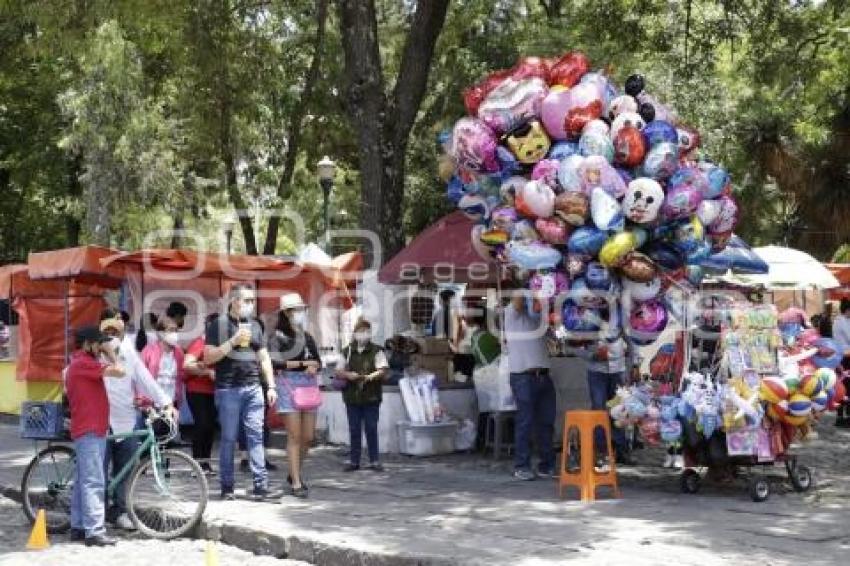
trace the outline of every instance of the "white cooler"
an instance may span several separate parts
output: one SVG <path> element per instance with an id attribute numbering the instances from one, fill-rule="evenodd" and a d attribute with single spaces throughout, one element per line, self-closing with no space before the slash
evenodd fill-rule
<path id="1" fill-rule="evenodd" d="M 455 446 L 458 423 L 453 421 L 429 424 L 415 424 L 408 421 L 399 421 L 398 425 L 399 443 L 399 453 L 415 456 L 428 456 L 452 453 L 456 450 Z"/>

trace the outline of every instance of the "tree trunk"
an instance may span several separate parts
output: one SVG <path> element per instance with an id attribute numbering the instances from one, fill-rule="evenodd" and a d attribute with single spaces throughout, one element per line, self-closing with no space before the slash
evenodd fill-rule
<path id="1" fill-rule="evenodd" d="M 340 23 L 347 79 L 347 112 L 357 134 L 361 180 L 361 228 L 376 231 L 382 247 L 381 263 L 387 261 L 404 246 L 403 218 L 404 180 L 407 142 L 425 91 L 436 42 L 444 24 L 449 0 L 421 1 L 417 3 L 406 41 L 397 78 L 390 97 L 385 92 L 379 48 L 377 23 L 374 0 L 338 0 Z"/>
<path id="2" fill-rule="evenodd" d="M 170 247 L 173 249 L 177 249 L 181 247 L 183 239 L 182 236 L 182 231 L 185 229 L 183 212 L 176 212 L 174 218 L 172 236 Z"/>
<path id="3" fill-rule="evenodd" d="M 316 20 L 317 26 L 313 44 L 313 57 L 305 79 L 305 83 L 297 106 L 292 112 L 289 123 L 288 140 L 282 173 L 277 186 L 277 199 L 282 202 L 290 196 L 291 190 L 291 182 L 294 172 L 298 152 L 300 148 L 301 130 L 304 117 L 307 112 L 314 88 L 318 78 L 321 62 L 327 16 L 327 0 L 318 0 Z M 275 255 L 280 222 L 280 218 L 277 214 L 270 216 L 268 225 L 264 249 L 264 255 Z"/>

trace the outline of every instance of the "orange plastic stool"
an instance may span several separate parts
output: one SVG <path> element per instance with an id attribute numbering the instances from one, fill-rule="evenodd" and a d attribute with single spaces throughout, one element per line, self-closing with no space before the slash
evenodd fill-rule
<path id="1" fill-rule="evenodd" d="M 608 412 L 599 410 L 583 410 L 581 411 L 568 411 L 565 416 L 563 435 L 563 442 L 562 459 L 558 485 L 559 497 L 563 497 L 564 486 L 574 486 L 579 488 L 582 501 L 591 501 L 596 499 L 596 489 L 601 486 L 611 486 L 615 497 L 620 497 L 615 465 L 614 451 L 611 440 L 611 427 Z M 606 437 L 609 468 L 607 472 L 597 473 L 594 468 L 594 431 L 597 427 L 602 427 Z M 570 432 L 573 428 L 578 430 L 580 447 L 579 453 L 580 459 L 578 471 L 567 471 L 571 451 Z"/>

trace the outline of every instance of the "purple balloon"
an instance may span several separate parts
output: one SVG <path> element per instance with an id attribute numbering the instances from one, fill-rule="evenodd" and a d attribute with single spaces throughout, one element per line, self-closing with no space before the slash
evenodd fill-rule
<path id="1" fill-rule="evenodd" d="M 458 120 L 453 130 L 451 152 L 459 166 L 472 171 L 487 173 L 499 171 L 499 163 L 496 157 L 497 140 L 494 131 L 479 119 L 465 117 Z"/>
<path id="2" fill-rule="evenodd" d="M 684 184 L 668 188 L 662 208 L 662 214 L 666 220 L 677 220 L 687 218 L 695 213 L 702 199 L 702 192 L 696 187 L 692 185 Z"/>
<path id="3" fill-rule="evenodd" d="M 660 300 L 650 300 L 636 305 L 631 311 L 629 319 L 630 325 L 632 329 L 638 332 L 646 332 L 659 333 L 663 331 L 666 327 L 668 319 L 667 311 L 663 304 Z"/>

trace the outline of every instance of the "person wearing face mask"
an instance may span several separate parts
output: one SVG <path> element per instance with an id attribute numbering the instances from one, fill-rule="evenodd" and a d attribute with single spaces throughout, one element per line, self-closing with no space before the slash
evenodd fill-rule
<path id="1" fill-rule="evenodd" d="M 104 463 L 110 413 L 109 402 L 104 381 L 107 377 L 123 378 L 125 372 L 118 361 L 114 350 L 105 343 L 110 339 L 102 333 L 97 326 L 86 326 L 75 331 L 76 350 L 65 373 L 66 378 L 65 387 L 70 409 L 70 432 L 76 454 L 75 471 L 71 501 L 71 541 L 85 542 L 86 546 L 113 546 L 117 541 L 106 536 L 104 499 L 105 489 Z"/>
<path id="2" fill-rule="evenodd" d="M 284 415 L 287 437 L 288 481 L 292 495 L 303 498 L 307 496 L 309 488 L 302 473 L 305 460 L 310 446 L 313 442 L 316 422 L 316 410 L 305 411 L 296 409 L 292 398 L 294 390 L 299 387 L 317 386 L 317 374 L 322 367 L 319 352 L 314 338 L 307 330 L 307 309 L 299 293 L 287 293 L 280 297 L 280 309 L 275 327 L 269 336 L 268 345 L 272 358 L 278 395 L 277 411 Z"/>
<path id="3" fill-rule="evenodd" d="M 359 470 L 362 450 L 362 437 L 365 428 L 370 467 L 374 471 L 384 471 L 379 459 L 378 424 L 382 394 L 382 384 L 388 373 L 388 365 L 386 357 L 382 349 L 371 341 L 371 325 L 366 319 L 361 319 L 355 324 L 351 343 L 343 349 L 343 355 L 346 361 L 345 368 L 337 371 L 337 377 L 349 381 L 349 385 L 343 390 L 343 400 L 346 405 L 350 436 L 350 460 L 344 469 L 349 472 Z"/>
<path id="4" fill-rule="evenodd" d="M 253 480 L 253 499 L 258 500 L 272 500 L 280 497 L 280 493 L 269 489 L 263 442 L 263 427 L 266 401 L 273 406 L 278 398 L 273 383 L 273 369 L 261 325 L 255 317 L 256 293 L 250 285 L 239 283 L 232 287 L 227 298 L 227 311 L 206 325 L 203 359 L 207 366 L 215 367 L 215 399 L 221 431 L 219 454 L 219 474 L 222 500 L 235 500 L 235 480 L 234 457 L 240 426 L 244 429 Z M 268 386 L 265 400 L 261 381 Z"/>
<path id="5" fill-rule="evenodd" d="M 134 340 L 125 334 L 125 324 L 118 311 L 108 308 L 101 313 L 100 331 L 110 340 L 106 344 L 110 350 L 114 352 L 120 365 L 125 369 L 125 378 L 106 377 L 104 381 L 109 403 L 109 421 L 110 431 L 114 434 L 123 434 L 142 427 L 142 416 L 138 406 L 142 398 L 150 399 L 153 404 L 170 412 L 172 400 L 155 381 L 135 350 Z M 105 478 L 109 478 L 109 469 L 120 470 L 134 454 L 139 442 L 139 438 L 129 437 L 121 440 L 116 439 L 107 441 L 104 465 Z M 106 520 L 119 528 L 126 530 L 135 530 L 134 525 L 127 515 L 126 494 L 126 482 L 129 476 L 125 476 L 114 492 L 111 501 L 107 493 L 106 506 Z M 108 361 L 101 354 L 102 361 Z"/>
<path id="6" fill-rule="evenodd" d="M 135 344 L 136 350 L 141 353 L 148 344 L 152 344 L 158 341 L 158 336 L 156 330 L 156 326 L 159 319 L 158 315 L 152 312 L 146 312 L 141 318 L 136 337 Z"/>
<path id="7" fill-rule="evenodd" d="M 184 366 L 184 353 L 179 344 L 180 337 L 176 322 L 166 317 L 162 317 L 157 324 L 158 340 L 154 343 L 149 343 L 144 349 L 141 354 L 142 361 L 163 391 L 169 396 L 174 407 L 179 408 L 182 401 L 183 385 L 185 377 Z"/>

